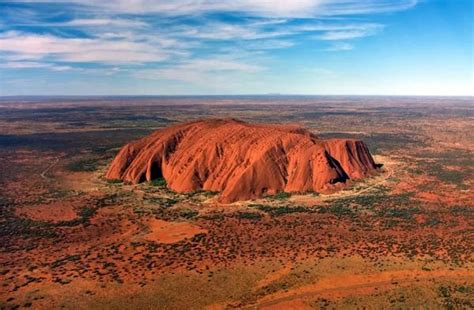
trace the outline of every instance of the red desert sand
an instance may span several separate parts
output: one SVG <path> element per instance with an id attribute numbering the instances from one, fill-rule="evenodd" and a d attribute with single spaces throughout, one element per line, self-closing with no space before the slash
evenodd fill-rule
<path id="1" fill-rule="evenodd" d="M 29 205 L 18 208 L 15 211 L 16 214 L 21 217 L 28 218 L 35 221 L 47 221 L 51 222 L 72 221 L 78 217 L 71 204 L 65 204 L 61 202 L 53 202 L 55 203 L 36 205 Z"/>
<path id="2" fill-rule="evenodd" d="M 219 201 L 225 203 L 253 199 L 282 192 L 299 192 L 324 191 L 332 189 L 336 183 L 344 183 L 349 179 L 358 179 L 371 175 L 378 169 L 364 141 L 349 139 L 321 139 L 305 129 L 294 125 L 252 124 L 233 119 L 210 119 L 181 124 L 158 130 L 148 136 L 125 145 L 112 162 L 106 175 L 108 180 L 120 180 L 134 184 L 163 177 L 169 188 L 177 192 L 191 192 L 200 190 L 220 192 Z"/>
<path id="3" fill-rule="evenodd" d="M 169 222 L 161 220 L 156 219 L 152 219 L 149 223 L 150 232 L 146 235 L 144 239 L 161 243 L 174 243 L 182 240 L 186 238 L 190 238 L 198 234 L 203 233 L 207 233 L 207 230 L 202 229 L 199 227 L 186 222 Z"/>

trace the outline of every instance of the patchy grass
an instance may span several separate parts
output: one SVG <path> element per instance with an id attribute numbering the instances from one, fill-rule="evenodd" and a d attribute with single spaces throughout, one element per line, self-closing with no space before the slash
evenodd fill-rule
<path id="1" fill-rule="evenodd" d="M 262 276 L 258 271 L 245 268 L 231 268 L 224 270 L 216 270 L 210 271 L 203 275 L 192 273 L 169 275 L 159 278 L 155 284 L 140 291 L 132 296 L 125 294 L 119 295 L 112 298 L 106 298 L 102 297 L 93 299 L 85 308 L 102 309 L 122 309 L 126 304 L 126 308 L 135 309 L 202 309 L 208 305 L 234 301 L 245 300 L 252 295 L 252 290 L 256 283 Z"/>
<path id="2" fill-rule="evenodd" d="M 96 157 L 84 157 L 86 158 L 82 158 L 71 161 L 66 164 L 66 169 L 73 172 L 92 172 L 97 170 L 99 166 L 100 162 L 101 159 Z"/>
<path id="3" fill-rule="evenodd" d="M 291 193 L 284 192 L 280 192 L 272 196 L 269 196 L 265 197 L 265 198 L 273 200 L 285 200 L 291 197 Z"/>
<path id="4" fill-rule="evenodd" d="M 196 217 L 199 213 L 199 212 L 193 209 L 189 208 L 178 208 L 174 209 L 167 209 L 165 213 L 165 214 L 173 219 L 180 219 L 178 218 L 185 219 L 192 219 Z"/>
<path id="5" fill-rule="evenodd" d="M 309 208 L 298 206 L 273 206 L 256 204 L 253 204 L 248 206 L 267 213 L 273 216 L 279 216 L 292 213 L 311 212 L 311 209 Z"/>
<path id="6" fill-rule="evenodd" d="M 179 199 L 173 198 L 162 197 L 150 196 L 145 196 L 144 199 L 149 202 L 166 208 L 172 207 L 174 205 L 179 202 Z"/>
<path id="7" fill-rule="evenodd" d="M 262 215 L 258 213 L 252 212 L 237 212 L 236 214 L 237 218 L 242 219 L 256 220 L 260 220 L 262 217 Z"/>
<path id="8" fill-rule="evenodd" d="M 120 179 L 110 179 L 105 181 L 108 183 L 111 184 L 119 184 L 124 182 Z"/>
<path id="9" fill-rule="evenodd" d="M 453 150 L 455 149 L 443 152 L 435 153 L 424 153 L 419 156 L 423 158 L 418 162 L 417 171 L 420 170 L 429 175 L 436 177 L 439 181 L 457 186 L 463 188 L 467 186 L 463 183 L 469 179 L 473 172 L 474 162 L 472 153 L 464 150 Z M 459 170 L 445 169 L 449 166 L 459 167 Z"/>
<path id="10" fill-rule="evenodd" d="M 348 205 L 341 203 L 335 203 L 337 204 L 332 204 L 326 207 L 322 207 L 318 208 L 318 212 L 321 213 L 329 213 L 335 215 L 339 217 L 346 216 L 351 216 L 355 213 L 353 209 Z"/>

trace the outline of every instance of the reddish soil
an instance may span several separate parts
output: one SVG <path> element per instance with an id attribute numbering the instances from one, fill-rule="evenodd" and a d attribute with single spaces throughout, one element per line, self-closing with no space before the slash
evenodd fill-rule
<path id="1" fill-rule="evenodd" d="M 305 286 L 268 295 L 263 298 L 257 304 L 246 308 L 275 309 L 308 309 L 303 300 L 314 296 L 323 295 L 327 298 L 331 299 L 357 295 L 367 295 L 371 293 L 378 292 L 391 289 L 395 286 L 401 287 L 423 282 L 433 281 L 433 279 L 456 280 L 463 279 L 469 281 L 474 275 L 472 271 L 463 272 L 446 270 L 436 271 L 402 270 L 392 271 L 380 272 L 376 274 L 367 274 L 361 275 L 347 274 L 323 278 L 316 283 Z M 299 305 L 303 306 L 300 308 L 296 307 Z"/>
<path id="2" fill-rule="evenodd" d="M 149 241 L 153 241 L 159 243 L 174 243 L 194 236 L 201 233 L 206 233 L 207 231 L 189 223 L 185 222 L 171 222 L 155 219 L 151 219 L 149 225 L 150 233 L 146 234 L 144 238 Z"/>
<path id="3" fill-rule="evenodd" d="M 195 104 L 186 106 L 119 103 L 110 104 L 98 103 L 90 109 L 89 103 L 12 104 L 7 113 L 0 113 L 0 244 L 0 309 L 76 309 L 133 308 L 184 309 L 263 308 L 278 309 L 305 308 L 414 308 L 418 305 L 433 308 L 471 309 L 473 285 L 473 173 L 472 104 L 451 108 L 444 102 L 437 107 L 432 98 L 421 109 L 413 98 L 405 107 L 376 98 L 376 106 L 365 105 L 355 108 L 344 100 L 338 103 L 271 105 L 253 104 L 239 105 Z M 142 181 L 147 179 L 148 162 L 137 161 L 155 153 L 163 162 L 149 171 L 155 177 L 164 177 L 170 187 L 185 181 L 199 189 L 213 190 L 212 184 L 222 182 L 282 182 L 280 172 L 289 171 L 291 157 L 302 170 L 298 157 L 307 145 L 317 154 L 320 145 L 350 178 L 356 178 L 341 158 L 336 157 L 337 149 L 327 147 L 328 142 L 357 140 L 322 140 L 317 137 L 331 138 L 348 137 L 365 141 L 386 172 L 360 181 L 351 180 L 326 186 L 344 189 L 331 195 L 319 193 L 271 196 L 272 192 L 290 189 L 269 186 L 265 197 L 257 201 L 221 205 L 210 192 L 180 193 L 166 189 L 162 182 L 135 184 L 116 184 L 102 179 L 119 147 L 171 124 L 209 116 L 217 118 L 232 116 L 251 121 L 299 122 L 319 136 L 312 135 L 296 127 L 268 125 L 252 125 L 235 121 L 194 122 L 164 129 L 128 146 L 137 149 L 121 173 L 133 170 Z M 248 156 L 248 169 L 258 171 L 248 176 L 238 175 L 226 180 L 218 176 L 231 170 L 220 161 L 245 163 L 247 153 L 260 154 L 260 158 Z M 162 143 L 166 132 L 175 151 L 159 152 L 147 143 Z M 289 141 L 301 145 L 300 151 L 284 147 Z M 307 176 L 312 179 L 316 170 L 313 159 Z M 216 135 L 207 136 L 205 129 L 213 127 Z M 256 135 L 254 140 L 245 138 L 247 134 Z M 328 171 L 339 170 L 319 165 Z"/>
<path id="4" fill-rule="evenodd" d="M 282 302 L 266 306 L 261 307 L 262 310 L 307 310 L 311 309 L 310 307 L 301 300 L 300 299 L 296 299 L 294 300 L 284 301 Z"/>
<path id="5" fill-rule="evenodd" d="M 367 147 L 362 141 L 349 139 L 336 139 L 322 140 L 303 128 L 287 125 L 251 124 L 232 119 L 212 119 L 181 124 L 157 131 L 146 137 L 126 145 L 114 159 L 106 175 L 106 179 L 120 179 L 133 184 L 163 177 L 170 188 L 177 192 L 192 192 L 198 190 L 222 192 L 219 198 L 220 202 L 229 202 L 252 199 L 281 192 L 297 192 L 320 191 L 334 189 L 334 184 L 344 182 L 349 179 L 358 179 L 369 175 L 376 171 L 376 165 Z"/>
<path id="6" fill-rule="evenodd" d="M 70 221 L 76 219 L 77 215 L 72 205 L 61 202 L 55 202 L 50 204 L 32 205 L 24 206 L 15 209 L 15 214 L 20 217 L 27 218 L 37 221 L 46 221 L 53 222 Z"/>
<path id="7" fill-rule="evenodd" d="M 278 280 L 291 272 L 292 264 L 288 264 L 281 269 L 270 273 L 264 278 L 257 283 L 256 288 L 257 289 L 264 287 L 272 283 L 273 282 Z"/>

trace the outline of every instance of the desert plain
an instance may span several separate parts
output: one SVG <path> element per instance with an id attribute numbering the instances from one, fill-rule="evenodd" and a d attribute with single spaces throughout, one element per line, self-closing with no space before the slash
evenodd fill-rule
<path id="1" fill-rule="evenodd" d="M 0 308 L 129 309 L 373 309 L 427 308 L 468 309 L 474 307 L 474 200 L 472 179 L 474 171 L 474 105 L 471 98 L 433 97 L 214 96 L 210 97 L 4 97 L 0 105 Z M 364 141 L 379 167 L 377 172 L 361 179 L 348 179 L 335 190 L 296 193 L 276 192 L 249 200 L 221 201 L 217 191 L 203 190 L 177 192 L 169 188 L 166 179 L 159 177 L 138 184 L 106 178 L 111 162 L 124 145 L 162 128 L 190 121 L 230 118 L 246 122 L 301 126 L 320 139 L 346 138 Z"/>

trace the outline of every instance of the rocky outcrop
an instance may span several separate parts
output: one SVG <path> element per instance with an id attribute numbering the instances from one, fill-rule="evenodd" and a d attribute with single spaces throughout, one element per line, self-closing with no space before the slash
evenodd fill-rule
<path id="1" fill-rule="evenodd" d="M 106 175 L 106 179 L 119 179 L 129 183 L 137 183 L 163 177 L 167 182 L 168 187 L 177 192 L 190 192 L 200 190 L 220 192 L 219 201 L 226 202 L 254 199 L 262 196 L 275 194 L 282 191 L 287 192 L 323 191 L 333 188 L 335 183 L 343 183 L 347 180 L 366 177 L 376 171 L 377 167 L 366 145 L 361 140 L 345 139 L 334 139 L 322 140 L 301 127 L 269 124 L 251 124 L 232 119 L 212 119 L 186 123 L 158 130 L 151 135 L 125 145 L 112 162 Z"/>

